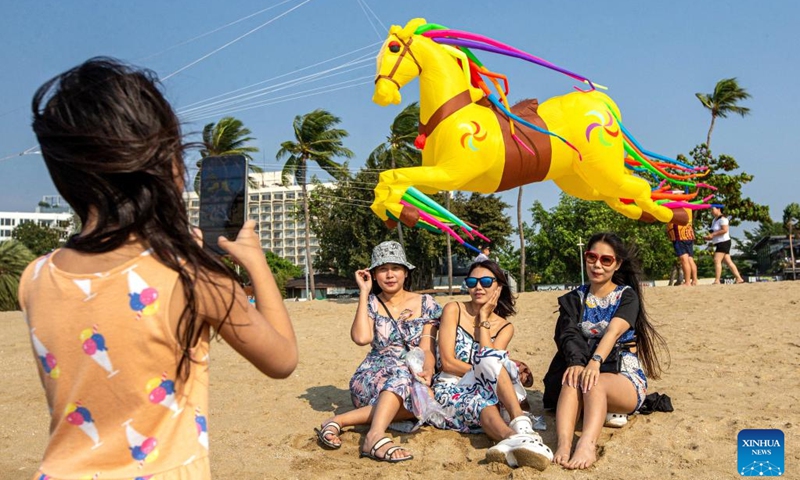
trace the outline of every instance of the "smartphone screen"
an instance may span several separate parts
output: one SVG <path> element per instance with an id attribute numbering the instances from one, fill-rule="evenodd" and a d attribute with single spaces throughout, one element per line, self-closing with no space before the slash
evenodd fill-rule
<path id="1" fill-rule="evenodd" d="M 247 158 L 241 155 L 208 157 L 202 160 L 200 176 L 200 186 L 199 199 L 200 203 L 199 220 L 199 227 L 203 233 L 204 246 L 209 249 L 221 255 L 226 253 L 218 246 L 218 237 L 223 236 L 233 241 L 245 222 L 248 175 L 247 177 Z"/>

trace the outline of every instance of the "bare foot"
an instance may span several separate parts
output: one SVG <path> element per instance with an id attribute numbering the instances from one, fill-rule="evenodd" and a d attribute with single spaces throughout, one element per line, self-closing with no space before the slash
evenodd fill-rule
<path id="1" fill-rule="evenodd" d="M 736 281 L 736 284 L 742 284 L 746 282 L 741 278 Z"/>
<path id="2" fill-rule="evenodd" d="M 553 459 L 553 463 L 566 467 L 571 453 L 571 445 L 565 445 L 567 446 L 559 447 L 556 451 Z"/>
<path id="3" fill-rule="evenodd" d="M 581 445 L 582 442 L 579 441 L 574 453 L 572 457 L 567 464 L 565 468 L 572 469 L 584 469 L 588 468 L 596 462 L 597 458 L 595 452 L 595 445 Z"/>

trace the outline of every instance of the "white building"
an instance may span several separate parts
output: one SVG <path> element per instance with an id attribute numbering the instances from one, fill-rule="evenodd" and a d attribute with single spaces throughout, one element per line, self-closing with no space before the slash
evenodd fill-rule
<path id="1" fill-rule="evenodd" d="M 0 212 L 0 241 L 4 241 L 12 239 L 12 231 L 18 226 L 26 222 L 33 222 L 39 225 L 62 230 L 62 238 L 66 239 L 70 232 L 72 214 L 68 212 L 56 213 L 13 212 Z"/>
<path id="2" fill-rule="evenodd" d="M 256 230 L 260 237 L 262 248 L 303 267 L 306 263 L 305 238 L 306 225 L 302 217 L 302 198 L 301 187 L 292 179 L 290 186 L 283 186 L 281 182 L 281 172 L 266 172 L 259 174 L 249 174 L 257 183 L 257 188 L 249 187 L 247 209 L 249 218 L 257 222 Z M 196 192 L 189 192 L 184 195 L 190 223 L 196 226 L 199 222 L 199 198 Z M 310 232 L 312 264 L 319 248 L 317 238 Z M 332 183 L 325 183 L 325 187 L 333 187 Z M 299 219 L 294 215 L 295 211 L 300 212 Z M 312 190 L 314 185 L 309 184 L 307 189 Z"/>

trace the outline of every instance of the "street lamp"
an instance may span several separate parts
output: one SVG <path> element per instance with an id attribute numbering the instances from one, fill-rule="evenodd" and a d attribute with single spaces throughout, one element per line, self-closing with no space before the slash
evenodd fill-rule
<path id="1" fill-rule="evenodd" d="M 584 275 L 584 264 L 582 246 L 583 248 L 584 244 L 581 237 L 579 237 L 579 241 L 578 243 L 580 255 L 579 261 L 581 268 L 581 284 L 585 284 Z"/>

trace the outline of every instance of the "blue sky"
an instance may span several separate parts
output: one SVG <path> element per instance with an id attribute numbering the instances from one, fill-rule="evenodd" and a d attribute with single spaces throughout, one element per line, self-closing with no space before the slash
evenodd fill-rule
<path id="1" fill-rule="evenodd" d="M 780 0 L 765 2 L 724 1 L 616 2 L 536 1 L 406 0 L 398 3 L 373 0 L 280 0 L 227 2 L 138 0 L 134 2 L 73 0 L 68 2 L 6 2 L 0 22 L 4 45 L 0 52 L 0 153 L 0 166 L 0 211 L 31 211 L 42 196 L 55 193 L 40 155 L 11 156 L 37 145 L 30 124 L 29 104 L 35 90 L 47 79 L 95 55 L 110 55 L 153 69 L 163 78 L 181 69 L 164 82 L 168 98 L 179 111 L 208 103 L 208 99 L 261 82 L 261 88 L 337 67 L 343 74 L 263 95 L 259 99 L 283 102 L 257 107 L 252 99 L 234 109 L 184 113 L 185 132 L 195 132 L 228 112 L 241 119 L 257 139 L 259 165 L 270 170 L 281 169 L 274 157 L 282 141 L 292 138 L 293 117 L 322 107 L 343 118 L 341 126 L 351 133 L 345 144 L 357 154 L 351 165 L 361 167 L 370 151 L 384 140 L 391 122 L 402 106 L 379 107 L 371 103 L 374 57 L 389 25 L 402 24 L 415 17 L 492 37 L 607 85 L 628 127 L 648 149 L 672 156 L 687 152 L 705 139 L 711 117 L 693 94 L 712 91 L 717 80 L 734 76 L 754 97 L 742 104 L 752 109 L 752 115 L 718 120 L 712 140 L 713 152 L 734 155 L 743 170 L 756 176 L 744 194 L 769 207 L 775 220 L 789 202 L 798 201 L 799 168 L 794 136 L 799 131 L 800 92 L 793 84 L 800 71 L 800 35 L 796 26 L 800 11 L 797 2 Z M 485 53 L 478 55 L 489 68 L 509 75 L 512 99 L 545 98 L 570 92 L 574 84 L 569 78 L 534 65 Z M 557 204 L 558 188 L 548 182 L 525 187 L 525 201 L 540 200 L 547 208 Z M 416 84 L 403 90 L 403 104 L 417 100 Z M 341 66 L 361 56 L 370 58 L 351 71 Z M 516 191 L 503 195 L 509 204 L 516 203 Z M 312 66 L 341 55 L 340 59 Z"/>

